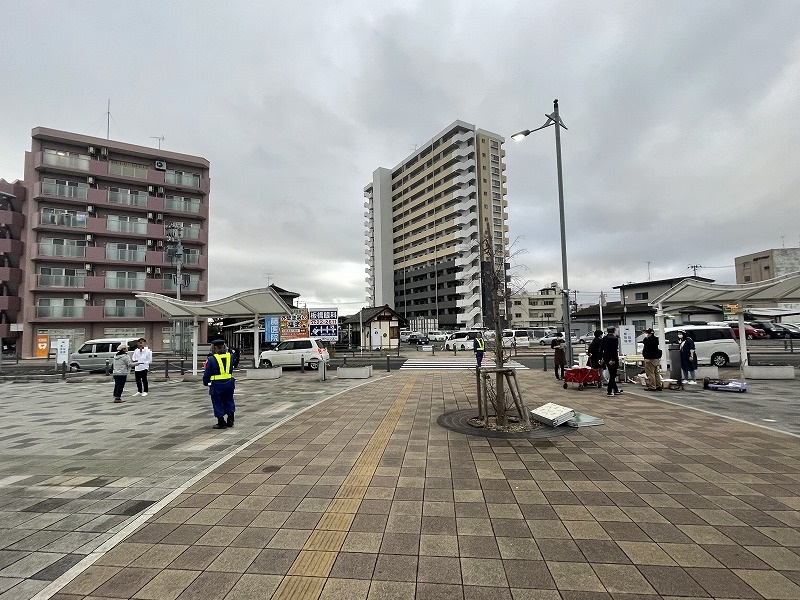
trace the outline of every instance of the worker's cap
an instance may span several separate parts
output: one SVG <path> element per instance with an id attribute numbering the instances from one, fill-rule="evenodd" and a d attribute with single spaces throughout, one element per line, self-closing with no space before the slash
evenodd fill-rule
<path id="1" fill-rule="evenodd" d="M 219 339 L 212 341 L 212 346 L 219 347 L 220 347 L 226 344 L 226 341 L 222 339 Z"/>
<path id="2" fill-rule="evenodd" d="M 646 333 L 653 334 L 654 332 L 654 330 L 652 328 L 648 328 L 646 331 Z"/>

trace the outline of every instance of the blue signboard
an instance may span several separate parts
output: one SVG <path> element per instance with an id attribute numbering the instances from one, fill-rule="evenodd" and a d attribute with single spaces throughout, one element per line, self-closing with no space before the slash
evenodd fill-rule
<path id="1" fill-rule="evenodd" d="M 338 309 L 309 309 L 309 336 L 327 341 L 337 342 L 339 335 Z"/>
<path id="2" fill-rule="evenodd" d="M 280 317 L 274 316 L 265 317 L 265 328 L 264 341 L 270 343 L 279 343 L 280 327 Z"/>

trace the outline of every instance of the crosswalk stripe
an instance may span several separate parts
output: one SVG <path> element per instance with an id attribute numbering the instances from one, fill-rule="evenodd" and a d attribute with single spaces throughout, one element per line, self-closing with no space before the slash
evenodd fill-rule
<path id="1" fill-rule="evenodd" d="M 476 365 L 475 360 L 470 358 L 454 359 L 444 361 L 440 361 L 420 359 L 407 359 L 399 370 L 436 370 L 447 369 L 451 370 L 458 369 L 473 369 Z M 520 370 L 529 370 L 529 368 L 516 361 L 512 360 L 506 362 L 504 366 L 510 368 L 514 368 Z M 493 368 L 496 366 L 494 360 L 484 360 L 483 366 Z"/>

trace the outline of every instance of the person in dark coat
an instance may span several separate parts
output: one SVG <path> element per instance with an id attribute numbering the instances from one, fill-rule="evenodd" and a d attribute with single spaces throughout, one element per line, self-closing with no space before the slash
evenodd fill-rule
<path id="1" fill-rule="evenodd" d="M 473 349 L 475 354 L 476 360 L 476 366 L 481 367 L 483 361 L 485 349 L 485 342 L 482 335 L 479 334 L 473 341 Z"/>
<path id="2" fill-rule="evenodd" d="M 680 346 L 681 366 L 684 380 L 689 384 L 693 385 L 697 384 L 695 376 L 695 372 L 698 365 L 695 350 L 695 345 L 694 340 L 683 331 L 679 331 L 678 338 Z"/>
<path id="3" fill-rule="evenodd" d="M 609 372 L 609 379 L 607 389 L 607 395 L 612 396 L 624 393 L 618 389 L 617 382 L 617 373 L 619 361 L 619 340 L 615 334 L 615 327 L 608 327 L 606 335 L 601 339 L 600 347 L 604 364 Z"/>
<path id="4" fill-rule="evenodd" d="M 213 354 L 207 359 L 203 375 L 203 384 L 209 387 L 209 393 L 211 397 L 214 414 L 218 421 L 213 429 L 223 429 L 234 426 L 235 405 L 234 401 L 235 381 L 231 374 L 233 367 L 231 354 L 226 349 L 226 342 L 222 340 L 216 340 L 212 342 Z M 227 414 L 227 422 L 225 418 Z"/>
<path id="5" fill-rule="evenodd" d="M 594 338 L 588 346 L 587 351 L 589 362 L 589 366 L 594 369 L 603 369 L 604 367 L 602 361 L 602 353 L 600 347 L 603 334 L 601 330 L 596 330 L 594 333 Z"/>
<path id="6" fill-rule="evenodd" d="M 562 333 L 560 331 L 551 342 L 551 346 L 554 350 L 554 366 L 555 376 L 558 381 L 564 378 L 564 371 L 566 364 L 565 340 Z"/>
<path id="7" fill-rule="evenodd" d="M 657 391 L 662 391 L 662 383 L 659 360 L 662 356 L 662 352 L 659 347 L 659 340 L 654 334 L 654 330 L 651 328 L 646 330 L 646 334 L 642 342 L 643 346 L 642 352 L 647 380 L 647 389 Z"/>

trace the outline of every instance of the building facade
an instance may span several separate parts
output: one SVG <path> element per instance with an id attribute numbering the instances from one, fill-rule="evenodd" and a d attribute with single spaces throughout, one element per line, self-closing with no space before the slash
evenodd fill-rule
<path id="1" fill-rule="evenodd" d="M 800 248 L 782 248 L 780 249 L 772 249 L 737 257 L 735 259 L 736 284 L 740 284 L 758 282 L 800 271 Z"/>
<path id="2" fill-rule="evenodd" d="M 26 197 L 26 189 L 21 181 L 8 182 L 0 178 L 0 337 L 3 341 L 2 346 L 15 347 L 21 325 L 21 290 L 23 279 L 22 263 L 24 246 L 22 240 L 25 224 L 23 209 Z"/>
<path id="3" fill-rule="evenodd" d="M 17 325 L 23 325 L 16 353 L 22 357 L 43 356 L 42 341 L 47 336 L 48 352 L 58 338 L 70 338 L 70 347 L 76 349 L 88 338 L 144 336 L 153 350 L 178 350 L 191 334 L 185 327 L 175 327 L 154 308 L 148 307 L 134 297 L 140 290 L 200 301 L 207 300 L 209 164 L 204 158 L 39 127 L 33 129 L 31 151 L 26 153 L 24 186 L 26 197 L 22 205 L 23 225 L 20 230 L 19 264 L 21 309 L 17 315 Z M 175 331 L 183 331 L 183 340 L 175 338 Z M 182 256 L 177 256 L 176 247 L 182 247 Z M 16 267 L 12 252 L 10 269 Z M 180 264 L 181 279 L 176 276 Z"/>
<path id="4" fill-rule="evenodd" d="M 435 319 L 436 328 L 451 329 L 462 327 L 493 326 L 489 306 L 487 273 L 490 268 L 500 273 L 506 281 L 508 240 L 504 137 L 456 120 L 392 169 L 378 168 L 373 174 L 373 181 L 364 188 L 365 201 L 367 300 L 371 306 L 390 306 L 407 320 L 418 318 Z M 491 263 L 486 242 L 490 239 L 496 262 Z"/>
<path id="5" fill-rule="evenodd" d="M 563 301 L 562 288 L 555 282 L 546 287 L 540 289 L 533 293 L 523 292 L 511 295 L 511 308 L 510 321 L 512 328 L 547 327 L 563 330 Z"/>

